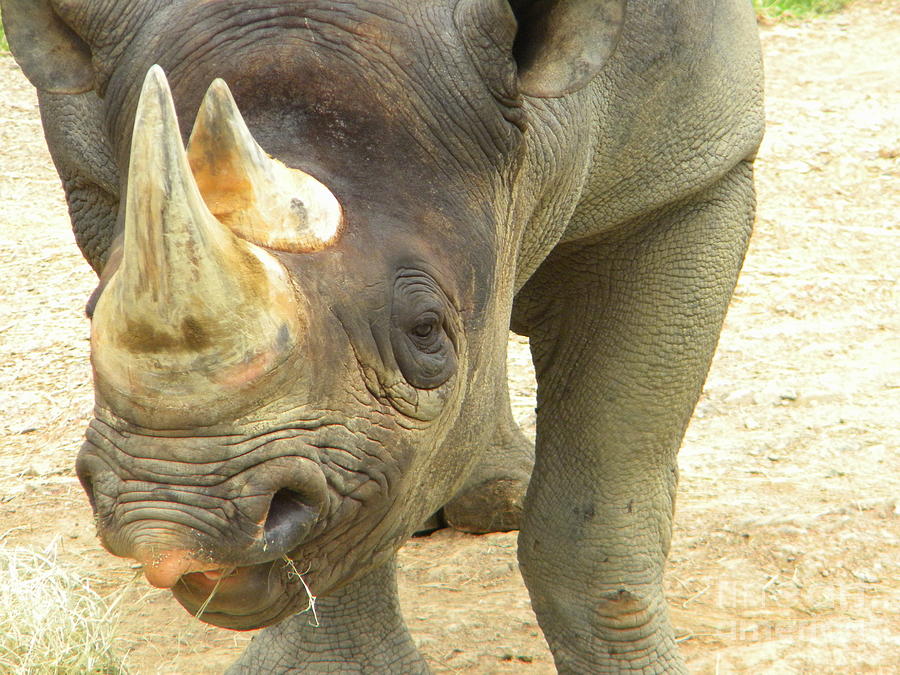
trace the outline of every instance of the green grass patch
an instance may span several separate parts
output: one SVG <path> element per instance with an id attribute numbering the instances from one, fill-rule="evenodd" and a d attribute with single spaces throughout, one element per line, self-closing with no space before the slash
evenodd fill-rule
<path id="1" fill-rule="evenodd" d="M 0 547 L 0 672 L 9 675 L 125 675 L 126 668 L 116 648 L 117 603 L 122 597 L 122 593 L 112 602 L 98 594 L 79 570 L 58 561 L 53 550 L 41 553 L 21 548 Z"/>
<path id="2" fill-rule="evenodd" d="M 753 5 L 758 17 L 768 20 L 792 20 L 806 19 L 833 13 L 840 10 L 846 6 L 850 0 L 753 0 Z"/>
<path id="3" fill-rule="evenodd" d="M 9 46 L 5 34 L 2 22 L 2 16 L 0 16 L 0 52 L 9 52 Z"/>

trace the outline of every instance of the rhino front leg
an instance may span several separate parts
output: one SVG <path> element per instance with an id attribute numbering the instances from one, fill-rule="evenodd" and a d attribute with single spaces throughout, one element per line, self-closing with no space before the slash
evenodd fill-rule
<path id="1" fill-rule="evenodd" d="M 430 670 L 414 644 L 401 614 L 397 591 L 395 562 L 393 558 L 387 563 L 343 587 L 334 594 L 316 601 L 318 624 L 310 611 L 298 614 L 263 630 L 255 637 L 236 663 L 228 669 L 227 675 L 276 675 L 286 673 L 377 675 L 407 675 L 428 674 Z"/>
<path id="2" fill-rule="evenodd" d="M 751 165 L 743 162 L 714 186 L 623 231 L 590 244 L 566 244 L 552 254 L 517 299 L 515 326 L 529 332 L 538 381 L 537 460 L 528 493 L 519 544 L 519 562 L 537 615 L 560 673 L 682 672 L 662 589 L 662 572 L 670 544 L 677 474 L 676 454 L 707 372 L 751 231 L 754 203 Z"/>
<path id="3" fill-rule="evenodd" d="M 498 380 L 502 389 L 498 396 L 499 408 L 494 419 L 495 427 L 481 460 L 458 493 L 442 510 L 446 523 L 458 530 L 473 533 L 502 532 L 520 529 L 523 513 L 524 499 L 534 464 L 534 446 L 522 432 L 513 417 L 504 363 L 503 371 Z"/>

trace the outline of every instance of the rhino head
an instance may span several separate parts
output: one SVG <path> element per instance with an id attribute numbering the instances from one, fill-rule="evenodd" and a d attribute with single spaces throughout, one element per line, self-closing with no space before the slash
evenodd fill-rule
<path id="1" fill-rule="evenodd" d="M 214 79 L 203 98 L 185 150 L 169 83 L 161 67 L 153 65 L 146 76 L 135 110 L 121 235 L 92 304 L 91 348 L 97 408 L 77 463 L 78 474 L 92 501 L 102 542 L 114 554 L 139 560 L 150 583 L 171 590 L 191 612 L 203 607 L 203 619 L 227 627 L 257 627 L 303 608 L 309 587 L 319 594 L 384 561 L 418 524 L 450 498 L 471 459 L 445 442 L 464 410 L 469 388 L 488 388 L 481 380 L 499 355 L 471 347 L 489 327 L 495 256 L 490 206 L 462 191 L 459 205 L 413 204 L 414 183 L 372 200 L 317 166 L 321 180 L 268 155 L 253 137 L 225 81 Z M 467 244 L 458 236 L 460 218 L 467 222 Z"/>
<path id="2" fill-rule="evenodd" d="M 89 138 L 49 140 L 64 181 L 69 161 L 107 196 L 110 242 L 89 259 L 103 277 L 89 305 L 96 406 L 76 468 L 93 507 L 101 540 L 113 554 L 138 559 L 152 585 L 171 589 L 186 609 L 219 626 L 244 629 L 270 624 L 307 607 L 309 592 L 324 595 L 390 558 L 417 526 L 458 491 L 491 427 L 502 375 L 513 294 L 562 233 L 539 235 L 525 225 L 559 215 L 543 201 L 577 186 L 570 165 L 588 165 L 590 142 L 554 151 L 558 130 L 534 136 L 522 100 L 578 91 L 598 72 L 621 27 L 621 3 L 474 0 L 424 2 L 198 1 L 3 0 L 4 18 L 16 56 L 41 94 L 47 117 L 77 102 Z M 90 148 L 77 154 L 67 143 Z"/>

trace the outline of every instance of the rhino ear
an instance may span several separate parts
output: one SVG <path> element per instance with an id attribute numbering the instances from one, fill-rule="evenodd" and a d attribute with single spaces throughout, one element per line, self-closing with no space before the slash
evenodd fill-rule
<path id="1" fill-rule="evenodd" d="M 54 10 L 50 0 L 0 0 L 3 24 L 13 55 L 27 77 L 36 88 L 49 93 L 73 94 L 86 92 L 94 87 L 95 76 L 90 48 L 60 17 Z"/>
<path id="2" fill-rule="evenodd" d="M 518 66 L 520 90 L 526 95 L 549 98 L 569 94 L 587 85 L 600 70 L 616 47 L 625 17 L 626 0 L 509 0 L 519 26 L 514 45 L 514 53 Z"/>

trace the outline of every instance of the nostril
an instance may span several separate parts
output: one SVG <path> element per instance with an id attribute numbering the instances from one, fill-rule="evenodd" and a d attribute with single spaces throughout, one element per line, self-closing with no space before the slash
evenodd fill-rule
<path id="1" fill-rule="evenodd" d="M 300 544 L 312 528 L 318 516 L 318 511 L 306 502 L 301 494 L 291 489 L 284 488 L 277 491 L 272 498 L 264 525 L 265 549 L 271 553 L 286 553 Z"/>

